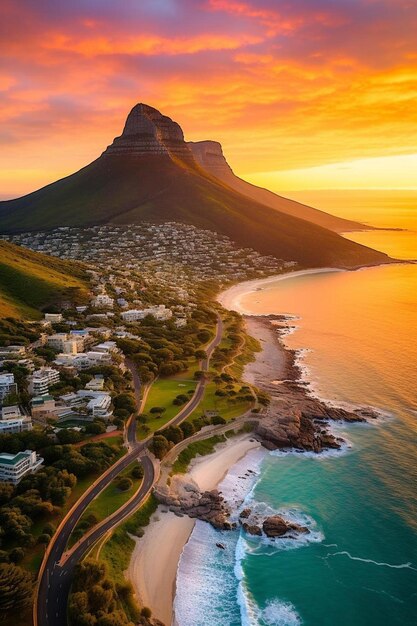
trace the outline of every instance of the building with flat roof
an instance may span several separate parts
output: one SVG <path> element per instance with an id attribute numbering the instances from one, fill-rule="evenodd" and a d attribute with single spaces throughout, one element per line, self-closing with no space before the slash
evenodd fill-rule
<path id="1" fill-rule="evenodd" d="M 29 380 L 29 392 L 33 395 L 41 395 L 48 394 L 49 387 L 60 381 L 60 376 L 59 371 L 53 368 L 49 367 L 43 367 L 35 371 Z"/>
<path id="2" fill-rule="evenodd" d="M 15 383 L 14 374 L 8 372 L 0 374 L 0 404 L 9 394 L 17 394 L 17 384 Z"/>
<path id="3" fill-rule="evenodd" d="M 87 384 L 86 382 L 85 388 L 86 390 L 95 391 L 101 391 L 104 389 L 104 385 L 105 381 L 103 376 L 101 375 L 95 375 L 92 380 L 90 380 Z"/>
<path id="4" fill-rule="evenodd" d="M 6 482 L 10 482 L 17 485 L 26 474 L 35 472 L 43 463 L 43 459 L 35 451 L 27 450 L 26 451 L 18 453 L 14 455 L 6 453 L 0 453 L 0 480 Z"/>
<path id="5" fill-rule="evenodd" d="M 13 419 L 17 419 L 21 417 L 21 412 L 19 406 L 15 405 L 11 406 L 7 406 L 2 408 L 0 413 L 1 421 Z"/>
<path id="6" fill-rule="evenodd" d="M 31 419 L 27 417 L 22 416 L 17 419 L 9 419 L 0 421 L 0 434 L 11 434 L 23 432 L 27 431 L 32 430 L 32 423 Z"/>
<path id="7" fill-rule="evenodd" d="M 43 395 L 32 398 L 31 403 L 31 410 L 32 418 L 44 421 L 48 419 L 57 419 L 56 409 L 56 405 L 55 400 L 52 396 L 46 395 Z"/>
<path id="8" fill-rule="evenodd" d="M 44 319 L 49 322 L 54 323 L 59 323 L 63 321 L 63 317 L 62 313 L 45 313 L 44 315 Z"/>

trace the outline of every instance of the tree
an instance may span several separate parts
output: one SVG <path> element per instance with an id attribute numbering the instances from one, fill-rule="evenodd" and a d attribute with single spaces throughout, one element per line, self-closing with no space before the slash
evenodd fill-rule
<path id="1" fill-rule="evenodd" d="M 26 606 L 30 603 L 32 596 L 32 578 L 30 573 L 11 563 L 2 563 L 0 566 L 0 610 L 7 611 Z"/>
<path id="2" fill-rule="evenodd" d="M 133 484 L 131 479 L 127 477 L 122 477 L 118 482 L 117 486 L 119 490 L 123 491 L 127 491 L 131 488 Z"/>
<path id="3" fill-rule="evenodd" d="M 25 553 L 23 549 L 19 547 L 14 547 L 9 554 L 9 557 L 11 562 L 16 564 L 21 561 L 24 557 Z"/>
<path id="4" fill-rule="evenodd" d="M 150 413 L 153 414 L 157 414 L 157 413 L 161 414 L 165 412 L 167 410 L 163 407 L 161 407 L 155 406 L 150 409 Z"/>
<path id="5" fill-rule="evenodd" d="M 85 431 L 90 434 L 96 434 L 94 435 L 102 434 L 106 432 L 106 427 L 103 423 L 95 421 L 86 425 Z"/>
<path id="6" fill-rule="evenodd" d="M 184 439 L 190 437 L 195 431 L 193 424 L 190 423 L 185 421 L 181 425 L 180 423 L 180 428 L 182 431 L 184 438 Z"/>
<path id="7" fill-rule="evenodd" d="M 8 502 L 11 498 L 14 492 L 14 487 L 12 483 L 4 482 L 0 482 L 0 506 Z"/>
<path id="8" fill-rule="evenodd" d="M 40 535 L 39 536 L 37 542 L 39 544 L 48 545 L 51 539 L 51 537 L 49 534 L 43 533 Z"/>
<path id="9" fill-rule="evenodd" d="M 167 439 L 162 435 L 155 435 L 152 440 L 151 444 L 151 448 L 154 454 L 158 459 L 162 460 L 162 459 L 168 451 L 170 449 L 170 445 Z"/>
<path id="10" fill-rule="evenodd" d="M 131 476 L 136 479 L 140 479 L 143 478 L 144 474 L 144 470 L 142 465 L 138 465 L 134 467 L 131 472 Z"/>

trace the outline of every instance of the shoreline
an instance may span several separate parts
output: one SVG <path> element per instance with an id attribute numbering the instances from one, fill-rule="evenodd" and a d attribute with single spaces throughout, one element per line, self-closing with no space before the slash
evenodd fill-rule
<path id="1" fill-rule="evenodd" d="M 181 517 L 170 511 L 166 505 L 160 504 L 151 519 L 142 538 L 132 537 L 136 544 L 132 554 L 128 568 L 125 573 L 126 578 L 132 583 L 136 597 L 142 606 L 148 606 L 152 611 L 152 615 L 168 626 L 175 622 L 174 609 L 174 601 L 178 566 L 183 549 L 193 530 L 196 521 L 185 515 Z M 193 459 L 187 473 L 179 476 L 195 481 L 202 491 L 215 489 L 231 468 L 251 450 L 260 447 L 259 442 L 254 440 L 251 434 L 243 434 L 217 445 L 213 453 Z"/>
<path id="2" fill-rule="evenodd" d="M 240 304 L 240 299 L 245 295 L 256 292 L 265 285 L 288 279 L 318 274 L 326 273 L 345 272 L 350 270 L 339 268 L 330 268 L 319 268 L 293 271 L 262 278 L 254 279 L 236 284 L 219 293 L 216 299 L 224 308 L 235 311 L 243 315 L 247 315 L 252 316 L 253 314 L 242 308 Z"/>
<path id="3" fill-rule="evenodd" d="M 256 386 L 270 395 L 272 403 L 259 418 L 259 424 L 254 433 L 236 437 L 219 444 L 210 455 L 193 459 L 186 474 L 179 475 L 196 482 L 201 491 L 214 490 L 234 465 L 245 456 L 248 451 L 261 445 L 254 437 L 258 436 L 266 449 L 296 448 L 302 451 L 319 452 L 326 449 L 340 449 L 343 441 L 329 432 L 329 421 L 366 422 L 365 416 L 332 406 L 326 402 L 312 396 L 308 388 L 309 383 L 303 381 L 301 369 L 297 361 L 297 352 L 287 347 L 284 342 L 286 325 L 295 319 L 292 315 L 248 315 L 240 305 L 239 299 L 265 285 L 279 281 L 314 274 L 344 272 L 349 270 L 333 268 L 321 268 L 291 272 L 243 282 L 228 288 L 217 296 L 217 301 L 224 307 L 244 315 L 247 333 L 259 341 L 262 347 L 252 362 L 247 364 L 242 377 L 244 381 Z M 126 575 L 134 587 L 135 594 L 142 606 L 149 606 L 155 618 L 159 619 L 167 626 L 176 625 L 174 607 L 177 573 L 182 552 L 194 528 L 195 520 L 169 511 L 168 506 L 160 504 L 142 538 L 133 538 L 136 543 Z"/>

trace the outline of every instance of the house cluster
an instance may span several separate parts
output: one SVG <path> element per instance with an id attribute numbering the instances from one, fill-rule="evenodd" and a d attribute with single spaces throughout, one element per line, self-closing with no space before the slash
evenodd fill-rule
<path id="1" fill-rule="evenodd" d="M 264 256 L 249 248 L 240 248 L 229 238 L 212 231 L 200 229 L 192 225 L 173 222 L 167 222 L 162 224 L 144 223 L 137 225 L 104 225 L 85 228 L 63 227 L 47 232 L 21 233 L 10 237 L 13 242 L 21 244 L 35 250 L 69 259 L 77 259 L 107 267 L 111 265 L 136 268 L 149 261 L 158 262 L 159 267 L 179 265 L 184 268 L 191 268 L 198 280 L 211 280 L 215 279 L 225 281 L 266 275 L 279 272 L 289 264 L 272 256 Z M 99 297 L 97 307 L 101 306 Z"/>

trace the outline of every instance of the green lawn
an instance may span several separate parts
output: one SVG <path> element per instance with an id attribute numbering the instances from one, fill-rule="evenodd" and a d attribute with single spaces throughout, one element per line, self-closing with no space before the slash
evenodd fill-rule
<path id="1" fill-rule="evenodd" d="M 198 368 L 198 363 L 193 363 L 187 371 L 168 378 L 157 379 L 153 384 L 148 394 L 147 400 L 144 409 L 144 413 L 147 417 L 147 426 L 150 430 L 146 431 L 141 424 L 137 423 L 137 435 L 138 439 L 142 439 L 151 433 L 164 427 L 165 424 L 177 415 L 184 405 L 178 406 L 173 404 L 173 401 L 177 395 L 182 394 L 188 395 L 191 399 L 192 395 L 189 391 L 194 392 L 198 382 L 193 377 L 194 373 Z M 159 417 L 153 416 L 150 412 L 151 407 L 161 407 L 165 408 L 165 412 Z"/>
<path id="2" fill-rule="evenodd" d="M 207 384 L 204 395 L 198 407 L 192 413 L 187 420 L 191 422 L 198 417 L 199 417 L 206 411 L 217 411 L 220 416 L 227 420 L 230 420 L 241 415 L 250 409 L 253 403 L 248 401 L 236 401 L 229 397 L 221 397 L 214 394 L 218 388 L 214 382 L 211 382 Z M 236 391 L 241 387 L 240 383 L 234 386 Z"/>
<path id="3" fill-rule="evenodd" d="M 69 545 L 73 545 L 78 539 L 78 532 L 87 518 L 92 515 L 100 522 L 124 505 L 130 499 L 140 486 L 142 479 L 131 477 L 132 468 L 138 466 L 138 462 L 134 461 L 113 480 L 89 505 L 81 517 L 74 530 L 73 535 L 70 539 Z M 119 478 L 128 477 L 132 480 L 132 485 L 127 491 L 121 491 L 118 487 Z"/>

